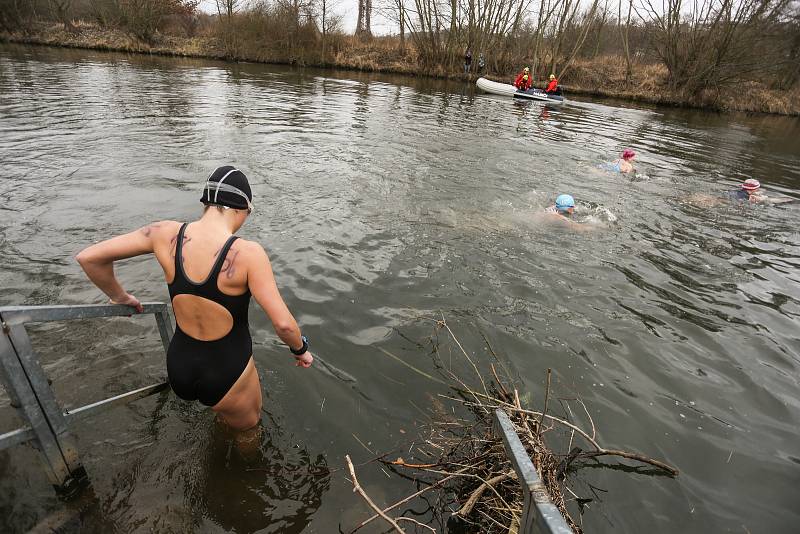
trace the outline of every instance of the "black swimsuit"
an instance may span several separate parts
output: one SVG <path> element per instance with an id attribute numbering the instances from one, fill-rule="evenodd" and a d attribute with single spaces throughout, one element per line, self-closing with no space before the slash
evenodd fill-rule
<path id="1" fill-rule="evenodd" d="M 178 234 L 175 252 L 175 275 L 172 283 L 168 284 L 171 299 L 182 294 L 196 295 L 222 305 L 232 315 L 233 325 L 230 331 L 220 339 L 209 341 L 198 340 L 183 332 L 176 321 L 176 331 L 171 341 L 167 355 L 167 368 L 170 385 L 176 395 L 185 400 L 198 400 L 208 406 L 215 406 L 230 389 L 245 369 L 252 354 L 252 342 L 248 324 L 248 308 L 251 295 L 249 289 L 243 294 L 234 296 L 223 294 L 218 287 L 217 280 L 229 249 L 237 237 L 231 235 L 221 250 L 206 280 L 198 284 L 188 279 L 183 269 L 182 246 L 187 223 L 183 223 Z"/>

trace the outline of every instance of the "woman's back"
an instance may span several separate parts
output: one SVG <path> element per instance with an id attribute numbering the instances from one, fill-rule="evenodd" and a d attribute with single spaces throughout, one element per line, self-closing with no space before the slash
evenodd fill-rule
<path id="1" fill-rule="evenodd" d="M 126 304 L 141 312 L 142 306 L 138 299 L 124 290 L 115 276 L 113 262 L 152 252 L 165 273 L 177 326 L 167 353 L 167 368 L 170 384 L 177 395 L 186 400 L 197 399 L 214 409 L 228 424 L 239 429 L 250 428 L 258 423 L 261 411 L 260 383 L 252 355 L 252 343 L 248 322 L 249 297 L 254 297 L 269 317 L 277 334 L 290 347 L 298 365 L 309 367 L 313 360 L 306 340 L 278 291 L 267 253 L 258 243 L 243 240 L 234 236 L 253 210 L 252 195 L 246 176 L 233 166 L 217 168 L 206 180 L 200 200 L 205 206 L 202 218 L 186 225 L 175 221 L 162 221 L 88 247 L 77 255 L 77 259 L 89 277 L 115 303 Z"/>
<path id="2" fill-rule="evenodd" d="M 196 339 L 205 341 L 221 338 L 232 328 L 234 320 L 230 310 L 226 309 L 226 301 L 232 301 L 228 297 L 244 296 L 249 290 L 246 264 L 248 259 L 248 242 L 236 238 L 226 250 L 222 250 L 233 236 L 217 225 L 210 225 L 201 220 L 187 224 L 179 240 L 182 224 L 174 221 L 165 221 L 149 226 L 154 244 L 154 252 L 164 272 L 167 284 L 172 287 L 178 282 L 180 289 L 178 294 L 172 296 L 173 309 L 179 326 L 186 334 Z M 215 297 L 212 291 L 199 291 L 204 285 L 207 290 L 217 289 L 222 294 Z M 180 249 L 181 261 L 177 261 L 176 252 Z M 226 255 L 220 260 L 222 251 Z"/>

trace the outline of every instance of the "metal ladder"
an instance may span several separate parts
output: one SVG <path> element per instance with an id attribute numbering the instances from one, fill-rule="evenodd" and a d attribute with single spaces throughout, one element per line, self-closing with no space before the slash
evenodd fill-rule
<path id="1" fill-rule="evenodd" d="M 30 341 L 25 325 L 31 323 L 126 316 L 133 315 L 130 307 L 119 305 L 76 305 L 72 306 L 14 306 L 0 307 L 0 377 L 13 404 L 27 421 L 28 425 L 0 435 L 0 450 L 33 440 L 40 453 L 45 470 L 58 495 L 65 499 L 73 498 L 88 482 L 88 476 L 80 461 L 75 442 L 68 429 L 68 424 L 114 406 L 127 403 L 155 394 L 168 388 L 168 382 L 154 384 L 67 411 L 63 411 L 57 401 Z M 522 487 L 524 497 L 519 533 L 568 534 L 572 532 L 557 507 L 551 503 L 540 478 L 506 413 L 498 409 L 495 413 L 495 432 L 501 435 L 506 450 Z M 145 303 L 142 314 L 154 314 L 164 348 L 166 353 L 173 333 L 167 305 L 163 303 Z"/>
<path id="2" fill-rule="evenodd" d="M 13 405 L 27 422 L 25 426 L 0 435 L 0 450 L 31 441 L 39 451 L 45 471 L 59 496 L 67 500 L 77 494 L 88 482 L 87 474 L 81 463 L 74 439 L 69 432 L 69 424 L 105 409 L 149 396 L 169 388 L 167 381 L 134 390 L 68 411 L 63 411 L 56 398 L 32 345 L 26 329 L 26 324 L 33 323 L 127 316 L 131 316 L 133 311 L 130 307 L 121 305 L 60 305 L 56 306 L 12 306 L 0 307 L 0 377 Z M 154 314 L 165 353 L 174 334 L 167 305 L 163 303 L 145 303 L 142 314 Z"/>

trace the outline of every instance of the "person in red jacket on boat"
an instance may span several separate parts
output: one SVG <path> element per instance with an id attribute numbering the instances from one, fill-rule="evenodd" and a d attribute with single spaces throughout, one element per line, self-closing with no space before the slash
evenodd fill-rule
<path id="1" fill-rule="evenodd" d="M 525 91 L 531 87 L 532 81 L 530 74 L 530 69 L 527 67 L 525 67 L 522 72 L 523 73 L 518 74 L 515 80 L 514 85 L 518 90 Z"/>
<path id="2" fill-rule="evenodd" d="M 561 92 L 558 86 L 558 81 L 553 73 L 549 77 L 549 82 L 545 90 L 546 93 L 551 94 L 559 95 Z"/>

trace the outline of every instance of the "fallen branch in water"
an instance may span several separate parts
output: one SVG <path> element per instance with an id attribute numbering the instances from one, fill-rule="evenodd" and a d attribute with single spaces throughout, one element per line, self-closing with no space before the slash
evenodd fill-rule
<path id="1" fill-rule="evenodd" d="M 374 510 L 400 534 L 405 534 L 404 532 L 396 522 L 382 511 L 372 500 L 361 487 L 358 482 L 352 462 L 348 454 L 345 457 L 352 480 L 354 488 L 353 491 L 359 493 L 369 506 Z"/>
<path id="2" fill-rule="evenodd" d="M 382 512 L 386 513 L 397 507 L 410 501 L 428 491 L 441 486 L 455 477 L 456 474 L 449 476 L 439 480 L 417 492 L 401 500 L 390 506 L 383 509 Z M 355 532 L 364 526 L 382 516 L 378 513 L 363 521 L 351 531 L 351 534 Z"/>
<path id="3" fill-rule="evenodd" d="M 516 478 L 515 472 L 511 471 L 510 472 L 495 476 L 495 477 L 488 480 L 476 489 L 461 508 L 452 515 L 459 515 L 463 517 L 468 516 L 486 489 L 493 487 L 498 483 L 509 478 Z"/>
<path id="4" fill-rule="evenodd" d="M 573 430 L 579 434 L 596 449 L 593 451 L 581 452 L 578 456 L 586 458 L 602 456 L 615 456 L 634 460 L 657 467 L 673 477 L 679 475 L 679 470 L 663 462 L 653 459 L 641 454 L 637 453 L 613 449 L 607 449 L 599 445 L 597 441 L 579 427 L 563 419 L 536 411 L 524 409 L 495 399 L 499 404 L 493 405 L 481 403 L 476 403 L 442 395 L 442 397 L 452 400 L 457 400 L 467 406 L 480 408 L 484 410 L 489 409 L 495 409 L 499 408 L 507 411 L 530 415 L 539 416 L 560 424 Z"/>
<path id="5" fill-rule="evenodd" d="M 429 530 L 435 534 L 436 533 L 435 529 L 418 521 L 414 519 L 409 517 L 402 516 L 397 518 L 397 521 L 401 521 L 403 520 L 412 522 L 417 525 L 424 528 Z"/>

